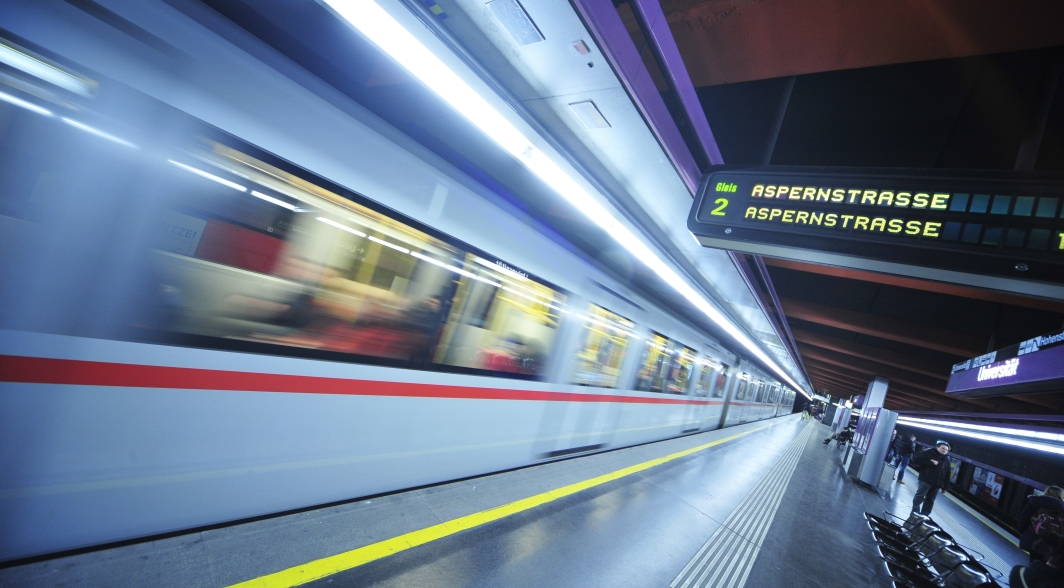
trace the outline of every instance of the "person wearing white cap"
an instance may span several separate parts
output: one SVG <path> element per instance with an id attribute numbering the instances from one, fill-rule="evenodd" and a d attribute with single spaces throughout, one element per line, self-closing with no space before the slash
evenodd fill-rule
<path id="1" fill-rule="evenodd" d="M 935 447 L 927 449 L 916 454 L 910 464 L 919 471 L 919 482 L 913 505 L 913 511 L 925 515 L 930 515 L 939 490 L 944 494 L 950 486 L 950 463 L 946 457 L 951 448 L 950 444 L 943 440 L 938 440 Z"/>

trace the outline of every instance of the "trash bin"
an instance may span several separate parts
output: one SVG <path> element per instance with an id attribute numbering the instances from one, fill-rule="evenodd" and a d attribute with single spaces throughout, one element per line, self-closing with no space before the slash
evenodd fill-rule
<path id="1" fill-rule="evenodd" d="M 896 471 L 896 466 L 885 464 L 881 474 L 879 478 L 878 487 L 885 490 L 889 490 L 891 484 L 894 478 Z"/>

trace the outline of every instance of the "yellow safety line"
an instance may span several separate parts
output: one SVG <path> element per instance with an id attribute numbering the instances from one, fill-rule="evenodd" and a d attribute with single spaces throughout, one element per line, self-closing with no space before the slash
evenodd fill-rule
<path id="1" fill-rule="evenodd" d="M 980 512 L 972 508 L 948 492 L 946 492 L 946 497 L 955 504 L 968 511 L 968 514 L 976 518 L 976 520 L 991 528 L 992 531 L 1011 543 L 1019 547 L 1019 540 L 1011 535 L 1005 535 L 995 523 L 978 513 Z M 908 467 L 904 470 L 908 472 L 913 472 L 913 475 L 919 475 L 920 472 Z"/>
<path id="2" fill-rule="evenodd" d="M 946 497 L 979 520 L 984 523 L 984 524 L 1018 548 L 1019 546 L 1019 542 L 1015 537 L 1006 534 L 988 519 L 947 492 Z"/>
<path id="3" fill-rule="evenodd" d="M 780 424 L 783 420 L 631 466 L 500 506 L 468 515 L 362 547 L 235 584 L 230 588 L 275 588 L 297 586 L 366 564 L 402 551 L 510 516 L 576 493 L 616 480 L 773 426 Z"/>

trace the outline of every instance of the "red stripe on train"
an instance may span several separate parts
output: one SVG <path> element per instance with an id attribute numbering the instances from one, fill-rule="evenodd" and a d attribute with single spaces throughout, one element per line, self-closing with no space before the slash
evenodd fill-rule
<path id="1" fill-rule="evenodd" d="M 673 398 L 651 398 L 608 394 L 604 395 L 504 389 L 292 375 L 116 363 L 4 355 L 0 355 L 0 382 L 128 387 L 350 395 L 508 400 L 586 402 L 618 402 L 648 404 L 719 404 L 713 401 Z"/>

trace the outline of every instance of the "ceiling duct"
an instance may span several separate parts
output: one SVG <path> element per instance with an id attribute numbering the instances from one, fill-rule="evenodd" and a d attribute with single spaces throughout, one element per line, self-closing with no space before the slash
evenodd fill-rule
<path id="1" fill-rule="evenodd" d="M 486 3 L 486 7 L 505 29 L 518 45 L 529 45 L 543 41 L 545 38 L 518 0 L 492 0 Z"/>
<path id="2" fill-rule="evenodd" d="M 587 100 L 569 104 L 569 108 L 573 111 L 582 123 L 589 129 L 598 129 L 612 127 L 604 117 L 593 101 Z"/>

